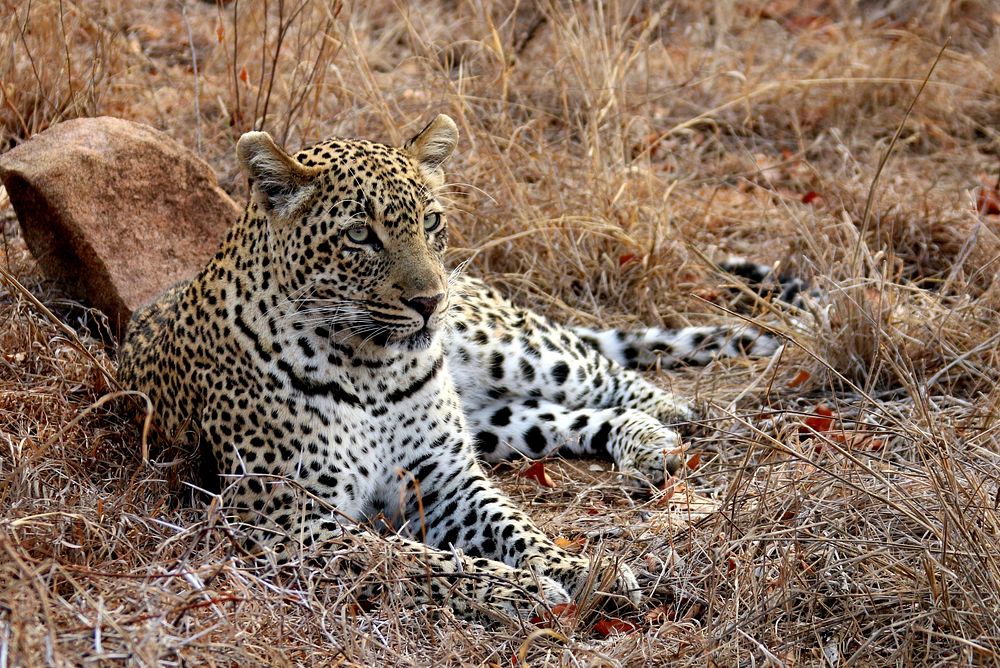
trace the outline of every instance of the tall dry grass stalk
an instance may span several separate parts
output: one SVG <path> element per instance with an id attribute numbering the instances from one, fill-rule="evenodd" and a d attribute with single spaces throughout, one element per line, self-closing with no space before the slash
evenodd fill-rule
<path id="1" fill-rule="evenodd" d="M 5 148 L 68 117 L 110 114 L 150 123 L 201 152 L 236 198 L 245 195 L 232 155 L 240 132 L 265 128 L 291 149 L 334 133 L 400 142 L 436 112 L 451 113 L 463 132 L 460 156 L 450 165 L 454 242 L 451 258 L 552 317 L 588 324 L 697 323 L 724 320 L 733 309 L 789 337 L 779 360 L 726 362 L 656 377 L 708 407 L 693 447 L 703 458 L 686 483 L 718 508 L 687 517 L 684 504 L 626 496 L 606 475 L 577 462 L 555 465 L 556 490 L 497 473 L 554 537 L 582 538 L 639 569 L 649 603 L 631 618 L 640 631 L 610 638 L 593 635 L 590 619 L 564 622 L 565 643 L 517 625 L 486 628 L 454 621 L 447 612 L 408 608 L 389 553 L 371 556 L 368 577 L 386 583 L 386 596 L 369 609 L 353 605 L 354 586 L 311 568 L 281 574 L 242 559 L 240 533 L 213 505 L 178 505 L 171 461 L 142 466 L 137 428 L 98 402 L 110 388 L 98 366 L 113 367 L 114 353 L 84 332 L 96 316 L 41 281 L 5 205 L 1 266 L 81 334 L 87 353 L 18 290 L 0 289 L 0 665 L 121 662 L 145 665 L 509 665 L 521 647 L 530 665 L 985 665 L 997 662 L 1000 643 L 1000 449 L 997 439 L 1000 221 L 975 209 L 976 192 L 997 180 L 1000 112 L 1000 12 L 992 1 L 854 3 L 847 0 L 696 2 L 311 1 L 170 2 L 34 0 L 0 8 L 0 139 Z M 740 253 L 810 278 L 821 294 L 801 310 L 760 303 L 741 311 L 710 261 Z M 908 117 L 904 114 L 945 39 L 951 42 Z M 877 165 L 899 130 L 893 151 L 867 204 Z M 819 404 L 834 412 L 827 430 L 813 431 Z"/>

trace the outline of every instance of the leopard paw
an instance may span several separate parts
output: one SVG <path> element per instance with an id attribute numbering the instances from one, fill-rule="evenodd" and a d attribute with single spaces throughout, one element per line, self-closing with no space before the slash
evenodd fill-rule
<path id="1" fill-rule="evenodd" d="M 624 462 L 620 467 L 623 473 L 627 473 L 632 486 L 641 487 L 652 486 L 658 488 L 663 486 L 667 479 L 680 471 L 684 463 L 683 451 L 679 437 L 676 433 L 664 428 L 663 431 L 670 432 L 670 438 L 664 437 L 659 443 L 655 442 L 636 451 L 629 461 Z"/>
<path id="2" fill-rule="evenodd" d="M 641 602 L 641 593 L 637 579 L 631 569 L 626 564 L 618 564 L 616 569 L 617 573 L 611 589 L 611 593 L 623 595 L 633 606 L 638 606 Z"/>
<path id="3" fill-rule="evenodd" d="M 680 435 L 645 413 L 633 412 L 624 416 L 619 440 L 614 449 L 613 455 L 620 472 L 632 487 L 662 486 L 667 478 L 680 470 L 683 463 L 683 447 Z"/>
<path id="4" fill-rule="evenodd" d="M 548 576 L 560 582 L 578 599 L 584 591 L 594 591 L 613 598 L 626 601 L 636 607 L 641 601 L 641 592 L 636 577 L 628 566 L 620 563 L 612 565 L 608 562 L 602 561 L 595 564 L 599 572 L 594 573 L 595 562 L 585 558 L 567 554 L 556 560 L 551 560 L 538 568 Z"/>

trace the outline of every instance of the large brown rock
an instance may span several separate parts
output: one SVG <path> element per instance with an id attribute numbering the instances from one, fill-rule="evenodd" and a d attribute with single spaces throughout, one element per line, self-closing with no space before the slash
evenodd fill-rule
<path id="1" fill-rule="evenodd" d="M 220 187 L 211 168 L 186 148 L 152 127 L 110 117 L 69 120 L 54 126 L 0 156 L 0 175 L 16 212 L 26 242 L 45 274 L 63 285 L 69 293 L 106 313 L 115 332 L 121 334 L 132 312 L 175 283 L 193 277 L 216 250 L 226 230 L 241 211 Z"/>

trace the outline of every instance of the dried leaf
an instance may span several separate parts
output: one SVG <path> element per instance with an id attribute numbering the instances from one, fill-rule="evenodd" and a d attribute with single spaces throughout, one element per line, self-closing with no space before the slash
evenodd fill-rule
<path id="1" fill-rule="evenodd" d="M 997 190 L 984 188 L 979 191 L 976 202 L 977 210 L 981 215 L 1000 215 L 1000 194 Z"/>
<path id="2" fill-rule="evenodd" d="M 821 199 L 820 194 L 814 191 L 809 191 L 802 196 L 801 200 L 803 204 L 819 204 Z"/>
<path id="3" fill-rule="evenodd" d="M 787 388 L 797 388 L 808 380 L 811 376 L 810 372 L 804 369 L 800 369 L 792 379 L 787 384 Z"/>
<path id="4" fill-rule="evenodd" d="M 546 470 L 542 461 L 536 461 L 520 473 L 521 476 L 535 480 L 540 485 L 544 487 L 553 488 L 557 486 Z"/>
<path id="5" fill-rule="evenodd" d="M 602 635 L 607 636 L 614 634 L 626 634 L 637 630 L 637 626 L 624 620 L 615 618 L 606 618 L 598 621 L 593 627 L 594 631 Z"/>
<path id="6" fill-rule="evenodd" d="M 677 610 L 667 605 L 659 605 L 648 612 L 643 616 L 648 624 L 663 624 L 675 621 L 677 614 Z"/>
<path id="7" fill-rule="evenodd" d="M 825 405 L 819 404 L 813 408 L 813 414 L 805 419 L 801 431 L 825 432 L 830 430 L 833 424 L 833 411 Z"/>
<path id="8" fill-rule="evenodd" d="M 570 539 L 563 536 L 559 536 L 553 541 L 557 546 L 563 549 L 570 551 L 578 552 L 582 550 L 586 542 L 585 537 L 578 537 L 574 539 Z"/>
<path id="9" fill-rule="evenodd" d="M 532 617 L 528 620 L 532 623 L 546 628 L 550 628 L 555 618 L 567 618 L 575 616 L 577 612 L 577 606 L 572 603 L 565 603 L 552 606 L 551 611 L 551 615 L 547 612 L 542 615 Z"/>
<path id="10" fill-rule="evenodd" d="M 686 492 L 686 487 L 682 481 L 675 477 L 670 477 L 664 482 L 663 491 L 655 500 L 654 505 L 661 507 L 667 504 L 677 492 Z"/>

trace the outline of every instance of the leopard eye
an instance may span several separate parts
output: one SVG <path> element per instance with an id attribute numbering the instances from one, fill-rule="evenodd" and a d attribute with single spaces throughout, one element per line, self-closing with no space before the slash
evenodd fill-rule
<path id="1" fill-rule="evenodd" d="M 370 226 L 366 225 L 362 225 L 350 228 L 349 228 L 346 233 L 350 241 L 359 244 L 371 244 L 377 241 L 374 232 Z"/>
<path id="2" fill-rule="evenodd" d="M 424 230 L 429 233 L 434 231 L 440 227 L 442 218 L 440 213 L 435 212 L 426 214 L 423 221 Z"/>

